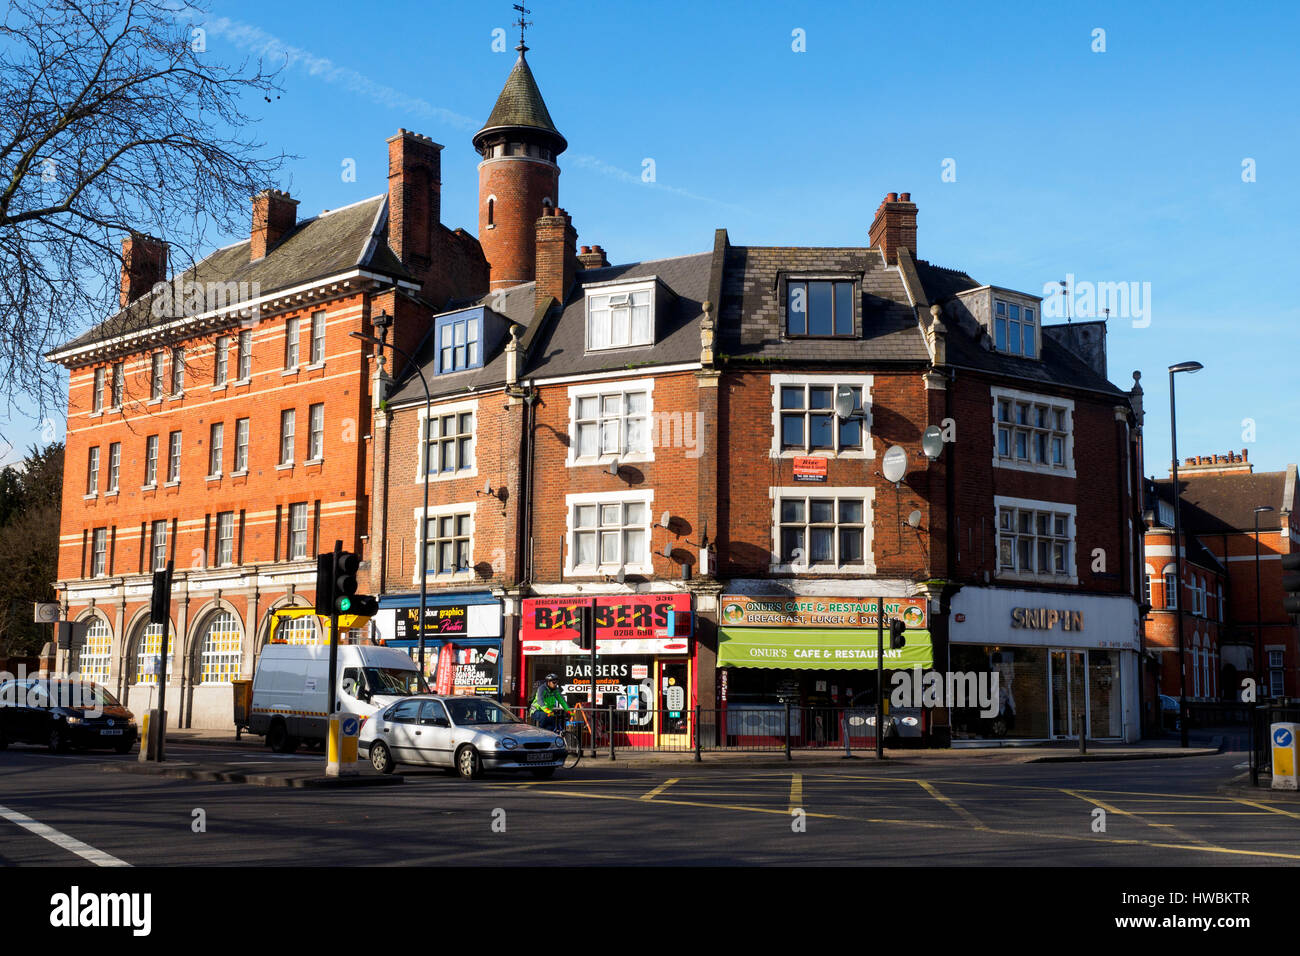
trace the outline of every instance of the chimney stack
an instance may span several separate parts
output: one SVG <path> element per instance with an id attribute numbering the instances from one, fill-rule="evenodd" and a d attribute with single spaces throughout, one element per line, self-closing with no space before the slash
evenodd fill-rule
<path id="1" fill-rule="evenodd" d="M 139 233 L 131 233 L 122 243 L 122 267 L 119 296 L 119 307 L 124 308 L 150 291 L 155 284 L 165 280 L 167 270 L 168 244 L 157 238 Z"/>
<path id="2" fill-rule="evenodd" d="M 910 193 L 891 193 L 887 195 L 878 208 L 869 232 L 870 246 L 879 248 L 888 264 L 896 266 L 898 259 L 897 252 L 899 248 L 907 248 L 914 258 L 916 256 L 917 226 L 917 207 L 910 199 Z"/>
<path id="3" fill-rule="evenodd" d="M 577 257 L 581 269 L 586 270 L 605 268 L 610 265 L 602 247 L 598 245 L 592 246 L 583 246 Z"/>
<path id="4" fill-rule="evenodd" d="M 399 133 L 387 140 L 389 151 L 388 192 L 388 227 L 390 247 L 407 269 L 422 283 L 427 282 L 434 258 L 435 232 L 441 223 L 441 152 L 444 147 L 426 136 L 399 128 Z"/>
<path id="5" fill-rule="evenodd" d="M 544 207 L 542 216 L 536 220 L 535 307 L 539 307 L 550 297 L 562 304 L 567 293 L 573 283 L 578 264 L 576 240 L 578 232 L 572 227 L 569 215 L 563 209 Z"/>
<path id="6" fill-rule="evenodd" d="M 288 193 L 274 189 L 264 189 L 252 198 L 252 227 L 250 237 L 250 261 L 256 261 L 265 257 L 269 250 L 294 228 L 296 221 L 296 208 L 299 201 L 291 199 Z"/>

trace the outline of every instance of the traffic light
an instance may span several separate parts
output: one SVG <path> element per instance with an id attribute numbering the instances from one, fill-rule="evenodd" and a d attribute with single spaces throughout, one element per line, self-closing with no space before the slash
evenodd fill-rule
<path id="1" fill-rule="evenodd" d="M 317 563 L 317 573 L 315 593 L 315 613 L 322 616 L 328 616 L 332 614 L 334 605 L 334 573 L 333 562 L 334 554 L 330 553 L 318 554 Z"/>
<path id="2" fill-rule="evenodd" d="M 576 609 L 577 615 L 577 628 L 578 634 L 574 641 L 582 650 L 591 650 L 594 642 L 594 609 L 589 607 L 580 607 Z"/>
<path id="3" fill-rule="evenodd" d="M 892 619 L 890 622 L 890 648 L 896 650 L 903 648 L 906 643 L 905 632 L 906 626 L 903 620 L 899 619 Z"/>
<path id="4" fill-rule="evenodd" d="M 375 596 L 358 594 L 351 597 L 350 606 L 347 613 L 365 617 L 372 617 L 376 615 L 379 609 L 378 601 Z"/>
<path id="5" fill-rule="evenodd" d="M 1282 555 L 1281 560 L 1283 573 L 1282 586 L 1285 593 L 1283 604 L 1284 611 L 1289 614 L 1300 614 L 1300 551 L 1290 554 Z"/>
<path id="6" fill-rule="evenodd" d="M 149 620 L 151 624 L 165 624 L 169 623 L 170 601 L 170 561 L 168 569 L 155 571 L 153 576 L 150 615 Z"/>
<path id="7" fill-rule="evenodd" d="M 334 569 L 333 589 L 334 605 L 338 613 L 352 613 L 353 597 L 357 593 L 358 583 L 356 577 L 360 562 L 359 556 L 351 552 L 341 552 L 337 554 Z"/>

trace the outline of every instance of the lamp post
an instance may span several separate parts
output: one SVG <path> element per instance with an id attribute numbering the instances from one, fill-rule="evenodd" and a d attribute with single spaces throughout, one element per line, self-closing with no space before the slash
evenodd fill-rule
<path id="1" fill-rule="evenodd" d="M 427 552 L 429 489 L 429 433 L 431 417 L 431 396 L 426 379 L 420 366 L 408 352 L 386 341 L 388 328 L 392 326 L 392 319 L 384 310 L 372 319 L 372 325 L 381 332 L 379 339 L 359 332 L 350 332 L 350 336 L 379 346 L 380 350 L 391 349 L 397 354 L 405 358 L 418 375 L 425 393 L 426 409 L 421 438 L 421 458 L 423 469 L 423 503 L 418 564 L 420 583 L 420 596 L 419 615 L 417 620 L 419 681 L 422 692 L 426 689 L 425 678 L 425 620 L 427 600 Z"/>
<path id="2" fill-rule="evenodd" d="M 1262 618 L 1260 570 L 1259 535 L 1259 517 L 1261 513 L 1268 513 L 1274 510 L 1272 506 L 1262 506 L 1254 508 L 1255 538 L 1256 603 L 1257 607 L 1254 656 L 1256 683 L 1256 697 L 1264 686 L 1261 656 L 1262 640 Z"/>
<path id="3" fill-rule="evenodd" d="M 1203 365 L 1198 362 L 1190 361 L 1169 366 L 1172 469 L 1174 521 L 1175 583 L 1176 618 L 1180 675 L 1180 743 L 1183 748 L 1189 747 L 1186 691 L 1185 642 L 1183 627 L 1182 571 L 1182 552 L 1180 489 L 1178 475 L 1178 456 L 1176 446 L 1175 374 L 1181 372 L 1193 373 L 1202 369 Z"/>

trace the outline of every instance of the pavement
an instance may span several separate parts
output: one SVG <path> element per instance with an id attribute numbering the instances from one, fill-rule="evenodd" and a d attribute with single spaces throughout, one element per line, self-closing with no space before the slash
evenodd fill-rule
<path id="1" fill-rule="evenodd" d="M 104 770 L 205 781 L 297 788 L 357 787 L 402 784 L 402 775 L 380 775 L 362 760 L 354 777 L 327 777 L 321 773 L 322 753 L 304 750 L 292 755 L 273 755 L 258 736 L 237 737 L 226 730 L 171 730 L 167 736 L 171 758 L 161 764 L 122 761 L 104 765 Z M 949 749 L 887 748 L 882 766 L 915 767 L 934 765 L 1068 763 L 1169 759 L 1212 756 L 1222 751 L 1225 738 L 1213 735 L 1184 750 L 1169 740 L 1148 740 L 1133 744 L 1089 744 L 1087 753 L 1079 753 L 1077 744 L 1051 743 L 1028 747 L 965 747 Z M 608 748 L 582 758 L 580 767 L 618 771 L 668 767 L 722 767 L 738 769 L 825 768 L 876 765 L 875 750 L 860 750 L 847 757 L 839 748 L 792 749 L 789 759 L 782 751 L 703 751 L 698 762 L 693 751 L 669 752 L 616 749 L 612 760 Z"/>

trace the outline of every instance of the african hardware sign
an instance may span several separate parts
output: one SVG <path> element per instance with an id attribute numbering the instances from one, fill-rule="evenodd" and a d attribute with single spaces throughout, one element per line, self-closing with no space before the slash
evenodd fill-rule
<path id="1" fill-rule="evenodd" d="M 877 598 L 812 597 L 724 595 L 721 602 L 721 624 L 730 627 L 777 627 L 860 628 L 877 626 Z M 926 629 L 928 600 L 924 597 L 884 599 L 885 619 L 901 618 L 909 629 Z"/>

